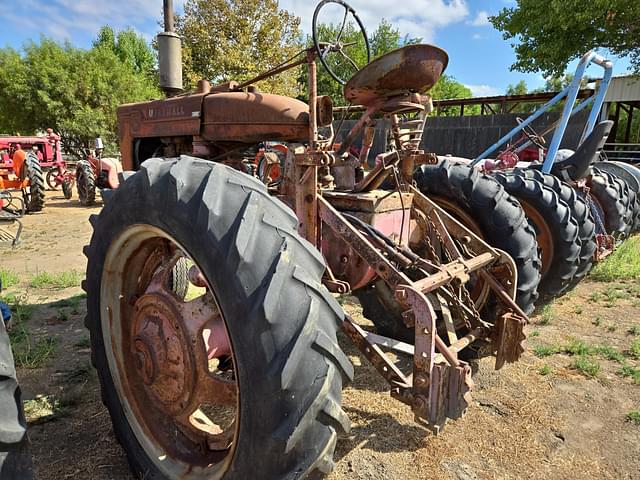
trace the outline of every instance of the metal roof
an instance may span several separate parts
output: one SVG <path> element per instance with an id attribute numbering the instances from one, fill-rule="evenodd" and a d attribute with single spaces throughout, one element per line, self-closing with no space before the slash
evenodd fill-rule
<path id="1" fill-rule="evenodd" d="M 605 97 L 605 102 L 636 102 L 640 101 L 640 76 L 628 75 L 630 76 L 621 76 L 612 78 Z"/>

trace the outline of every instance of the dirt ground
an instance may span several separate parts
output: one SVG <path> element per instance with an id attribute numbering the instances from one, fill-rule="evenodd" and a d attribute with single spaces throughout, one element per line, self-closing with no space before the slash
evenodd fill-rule
<path id="1" fill-rule="evenodd" d="M 599 283 L 587 281 L 531 319 L 527 351 L 521 361 L 495 372 L 490 358 L 477 361 L 473 401 L 464 419 L 449 423 L 442 434 L 436 437 L 414 422 L 410 409 L 389 397 L 385 382 L 343 337 L 341 342 L 356 367 L 355 381 L 344 390 L 344 406 L 352 421 L 351 434 L 339 441 L 336 452 L 336 468 L 330 479 L 441 479 L 464 480 L 495 479 L 640 479 L 640 425 L 628 420 L 627 413 L 640 410 L 640 378 L 621 376 L 621 368 L 640 369 L 640 360 L 629 353 L 631 342 L 640 337 L 640 286 L 636 283 Z M 82 208 L 75 199 L 68 202 L 55 192 L 50 192 L 45 212 L 25 218 L 24 241 L 16 250 L 3 249 L 0 269 L 15 271 L 20 281 L 3 293 L 19 295 L 25 304 L 34 306 L 25 325 L 33 339 L 56 338 L 56 348 L 39 368 L 18 368 L 18 374 L 29 409 L 30 431 L 38 479 L 58 480 L 67 478 L 101 480 L 131 479 L 124 454 L 113 437 L 109 415 L 101 404 L 98 382 L 89 362 L 88 334 L 83 325 L 85 309 L 78 280 L 74 286 L 63 288 L 31 286 L 33 276 L 43 272 L 85 271 L 82 249 L 92 234 L 87 218 L 101 207 Z M 358 317 L 358 307 L 347 298 L 344 308 Z M 55 407 L 49 411 L 30 408 L 42 401 Z M 591 370 L 578 362 L 585 359 L 591 364 Z M 592 350 L 583 356 L 580 345 Z"/>

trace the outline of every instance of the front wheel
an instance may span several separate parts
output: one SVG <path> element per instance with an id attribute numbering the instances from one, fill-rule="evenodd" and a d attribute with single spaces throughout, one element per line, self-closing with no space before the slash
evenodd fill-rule
<path id="1" fill-rule="evenodd" d="M 28 184 L 23 191 L 23 198 L 25 203 L 26 209 L 29 213 L 42 211 L 45 203 L 45 179 L 37 156 L 29 151 L 25 159 L 24 168 L 24 175 L 28 180 Z"/>
<path id="2" fill-rule="evenodd" d="M 151 479 L 293 479 L 330 472 L 338 432 L 349 429 L 349 420 L 340 406 L 342 382 L 353 377 L 352 366 L 336 342 L 336 331 L 345 314 L 320 281 L 325 268 L 321 255 L 296 233 L 297 219 L 286 205 L 268 195 L 266 187 L 256 180 L 223 165 L 187 157 L 176 160 L 151 159 L 117 188 L 99 215 L 91 218 L 95 229 L 87 251 L 87 326 L 91 334 L 92 354 L 116 434 L 137 477 Z M 201 295 L 189 301 L 178 296 L 171 287 L 171 272 L 178 261 L 186 258 L 194 270 L 190 278 L 201 290 Z"/>

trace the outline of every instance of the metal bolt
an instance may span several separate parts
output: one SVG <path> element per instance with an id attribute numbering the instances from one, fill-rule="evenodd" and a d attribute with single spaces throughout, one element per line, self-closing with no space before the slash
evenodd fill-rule
<path id="1" fill-rule="evenodd" d="M 349 259 L 347 255 L 342 255 L 340 258 L 340 262 L 345 264 L 349 262 Z"/>

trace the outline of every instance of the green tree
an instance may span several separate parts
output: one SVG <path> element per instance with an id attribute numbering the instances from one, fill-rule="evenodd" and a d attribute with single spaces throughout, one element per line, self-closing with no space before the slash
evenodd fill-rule
<path id="1" fill-rule="evenodd" d="M 473 97 L 472 91 L 463 84 L 455 80 L 455 78 L 447 74 L 443 74 L 434 86 L 429 93 L 434 100 L 460 99 Z M 443 116 L 455 116 L 460 114 L 460 106 L 456 107 L 443 107 L 438 109 L 438 115 Z M 480 107 L 476 105 L 465 106 L 464 111 L 465 115 L 478 115 L 480 112 Z"/>
<path id="2" fill-rule="evenodd" d="M 599 48 L 606 48 L 613 54 L 621 57 L 628 56 L 636 72 L 640 72 L 640 50 L 638 40 L 640 36 L 640 2 L 636 0 L 553 0 L 546 1 L 534 0 L 518 0 L 515 7 L 502 9 L 497 15 L 490 17 L 491 24 L 502 32 L 505 39 L 515 41 L 516 62 L 512 65 L 512 69 L 527 72 L 543 71 L 547 75 L 560 75 L 564 73 L 567 63 L 592 49 Z"/>
<path id="3" fill-rule="evenodd" d="M 523 95 L 528 93 L 528 91 L 526 83 L 524 80 L 520 80 L 516 85 L 509 84 L 506 91 L 506 95 Z"/>
<path id="4" fill-rule="evenodd" d="M 139 35 L 133 30 L 129 28 L 121 31 L 116 34 L 111 26 L 103 26 L 100 30 L 96 39 L 93 43 L 94 48 L 107 48 L 117 55 L 121 62 L 127 65 L 132 70 L 137 73 L 143 73 L 155 77 L 155 55 L 143 37 Z"/>
<path id="5" fill-rule="evenodd" d="M 301 49 L 300 19 L 287 11 L 279 8 L 277 0 L 187 0 L 184 7 L 184 14 L 176 17 L 176 30 L 183 40 L 183 65 L 184 77 L 188 87 L 193 85 L 200 79 L 204 78 L 216 83 L 246 80 L 280 64 L 294 55 Z M 270 92 L 294 96 L 298 94 L 297 72 L 290 71 L 259 83 L 259 86 Z"/>
<path id="6" fill-rule="evenodd" d="M 83 148 L 92 144 L 92 140 L 99 135 L 104 139 L 108 149 L 117 150 L 116 134 L 117 130 L 116 109 L 120 104 L 148 99 L 159 96 L 159 91 L 148 75 L 135 71 L 131 64 L 122 61 L 112 49 L 102 45 L 86 50 L 75 48 L 68 43 L 61 45 L 52 40 L 42 37 L 39 43 L 32 42 L 25 45 L 22 52 L 9 49 L 0 49 L 0 108 L 4 114 L 0 118 L 0 132 L 32 134 L 50 127 L 62 135 L 65 151 L 79 156 L 83 156 Z"/>

